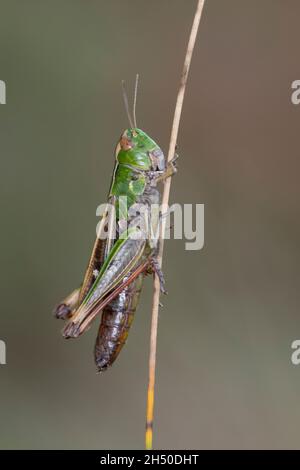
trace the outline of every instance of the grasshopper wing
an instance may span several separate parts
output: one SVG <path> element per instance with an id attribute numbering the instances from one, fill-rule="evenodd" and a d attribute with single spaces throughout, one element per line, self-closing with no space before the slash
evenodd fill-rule
<path id="1" fill-rule="evenodd" d="M 108 210 L 110 203 L 112 208 L 115 204 L 115 200 L 111 197 L 107 205 L 97 231 L 97 235 L 83 281 L 82 285 L 66 297 L 54 310 L 54 317 L 61 319 L 67 319 L 71 317 L 78 308 L 91 288 L 95 280 L 95 273 L 99 272 L 103 264 L 105 258 L 110 250 L 113 243 L 112 235 L 111 234 L 114 227 L 114 211 Z"/>
<path id="2" fill-rule="evenodd" d="M 109 204 L 114 207 L 115 203 L 115 198 L 110 198 L 105 210 L 97 231 L 97 235 L 92 252 L 85 274 L 79 297 L 79 305 L 81 304 L 90 290 L 95 280 L 95 273 L 99 272 L 108 254 L 113 243 L 113 240 L 111 235 L 114 225 L 114 211 L 108 210 Z"/>

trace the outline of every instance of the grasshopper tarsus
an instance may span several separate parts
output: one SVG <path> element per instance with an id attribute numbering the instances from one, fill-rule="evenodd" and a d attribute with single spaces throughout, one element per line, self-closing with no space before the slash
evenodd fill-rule
<path id="1" fill-rule="evenodd" d="M 168 293 L 166 289 L 166 284 L 163 272 L 159 264 L 159 263 L 155 257 L 154 256 L 151 260 L 151 262 L 152 272 L 156 273 L 159 279 L 160 284 L 160 288 L 161 292 L 165 295 L 169 294 Z"/>

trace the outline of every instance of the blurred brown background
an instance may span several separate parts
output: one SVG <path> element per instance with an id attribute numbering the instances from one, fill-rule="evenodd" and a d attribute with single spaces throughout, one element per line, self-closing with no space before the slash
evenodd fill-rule
<path id="1" fill-rule="evenodd" d="M 51 317 L 53 306 L 81 281 L 94 239 L 97 205 L 105 201 L 110 182 L 116 141 L 127 123 L 121 95 L 121 78 L 131 87 L 137 71 L 141 77 L 138 104 L 138 124 L 167 149 L 173 110 L 186 45 L 196 0 L 90 0 L 26 0 L 0 0 L 0 78 L 7 83 L 7 105 L 0 107 L 1 182 L 1 289 L 0 338 L 7 342 L 7 366 L 0 366 L 0 448 L 143 448 L 152 283 L 148 278 L 128 343 L 112 369 L 100 376 L 96 374 L 92 354 L 97 325 L 77 341 L 64 341 L 59 334 L 62 324 Z M 291 365 L 291 341 L 300 338 L 299 286 L 300 268 L 299 237 L 299 131 L 300 107 L 291 105 L 291 81 L 300 79 L 299 42 L 300 1 L 294 0 L 207 0 L 192 64 L 179 139 L 180 171 L 172 183 L 172 202 L 205 204 L 205 248 L 199 252 L 184 251 L 184 241 L 167 241 L 164 267 L 169 294 L 160 313 L 155 432 L 155 448 L 299 448 L 300 404 L 300 367 Z"/>

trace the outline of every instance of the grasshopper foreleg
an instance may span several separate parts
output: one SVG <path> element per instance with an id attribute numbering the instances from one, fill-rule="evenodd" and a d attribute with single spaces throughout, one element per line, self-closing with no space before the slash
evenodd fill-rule
<path id="1" fill-rule="evenodd" d="M 167 178 L 171 177 L 177 173 L 177 169 L 176 162 L 179 157 L 176 153 L 173 158 L 170 162 L 168 162 L 166 169 L 162 171 L 157 171 L 153 172 L 149 175 L 150 177 L 150 181 L 152 186 L 155 186 L 157 183 L 165 181 Z"/>

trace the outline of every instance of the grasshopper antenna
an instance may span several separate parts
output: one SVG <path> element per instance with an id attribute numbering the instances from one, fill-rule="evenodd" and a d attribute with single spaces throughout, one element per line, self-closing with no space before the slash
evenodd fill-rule
<path id="1" fill-rule="evenodd" d="M 135 85 L 134 94 L 133 111 L 133 120 L 135 128 L 137 128 L 136 112 L 137 94 L 138 90 L 139 74 L 136 74 L 136 78 Z"/>
<path id="2" fill-rule="evenodd" d="M 122 80 L 122 90 L 124 103 L 126 111 L 131 128 L 134 129 L 134 124 L 131 116 L 129 111 L 129 107 L 127 94 L 125 86 L 125 82 L 126 81 Z"/>

